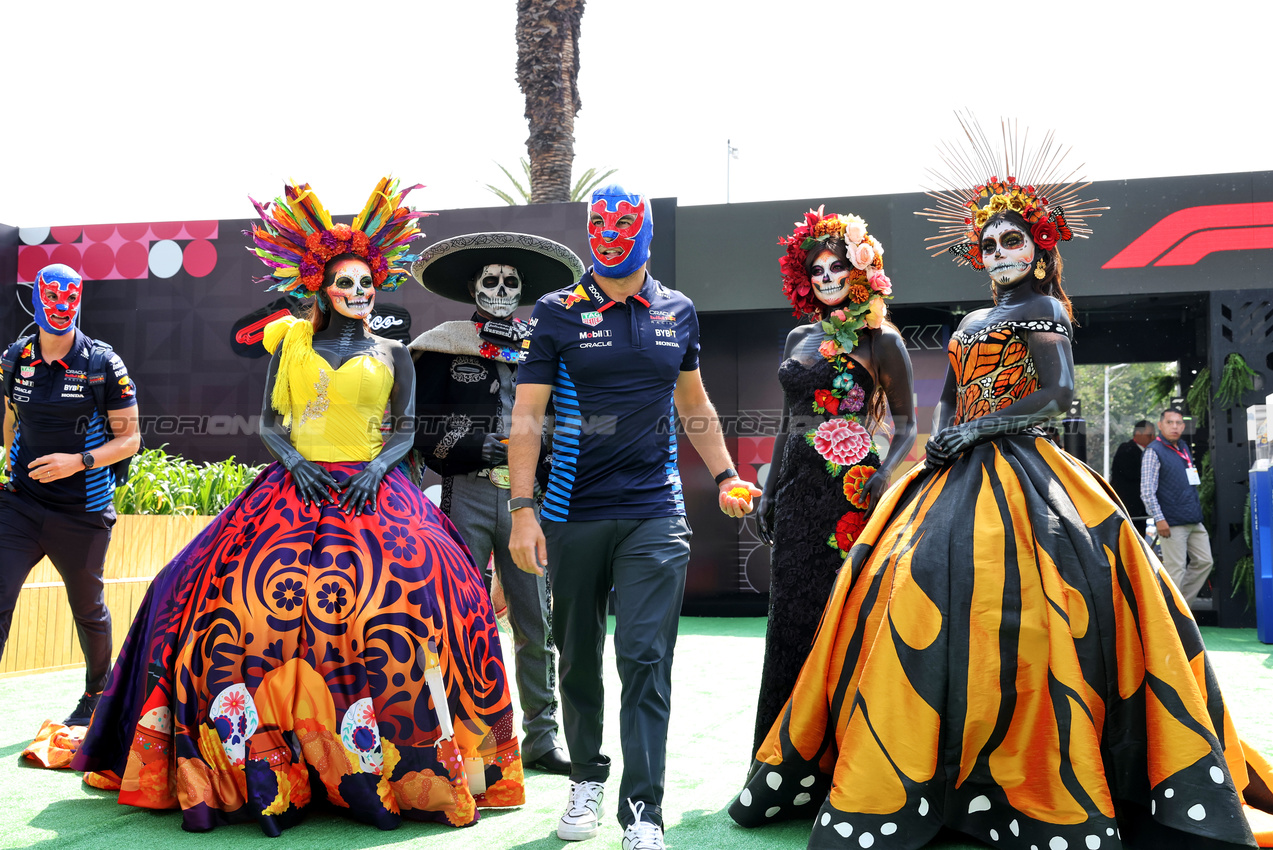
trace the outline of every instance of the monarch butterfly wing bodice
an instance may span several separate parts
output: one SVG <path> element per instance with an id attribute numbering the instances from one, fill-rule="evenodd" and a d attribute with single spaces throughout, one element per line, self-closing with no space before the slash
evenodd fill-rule
<path id="1" fill-rule="evenodd" d="M 1031 331 L 1062 334 L 1068 337 L 1070 333 L 1066 326 L 1048 319 L 1012 322 L 997 322 L 971 332 L 960 330 L 954 333 L 948 348 L 948 355 L 957 386 L 955 424 L 961 424 L 999 411 L 1036 391 L 1039 387 L 1037 371 L 1023 334 Z"/>

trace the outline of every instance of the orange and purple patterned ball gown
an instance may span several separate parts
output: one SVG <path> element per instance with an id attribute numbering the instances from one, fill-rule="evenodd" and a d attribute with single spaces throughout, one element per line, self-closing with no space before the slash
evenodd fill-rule
<path id="1" fill-rule="evenodd" d="M 199 831 L 229 822 L 256 821 L 265 833 L 275 836 L 319 800 L 348 811 L 348 816 L 385 828 L 396 827 L 403 817 L 465 826 L 477 819 L 477 807 L 520 805 L 524 800 L 523 776 L 510 696 L 494 614 L 479 572 L 451 522 L 397 468 L 383 478 L 373 512 L 345 513 L 335 504 L 305 505 L 284 466 L 274 462 L 157 576 L 141 606 L 73 767 L 91 772 L 92 784 L 119 786 L 121 803 L 157 809 L 182 808 L 185 829 Z M 301 454 L 344 481 L 377 455 L 392 370 L 373 356 L 356 356 L 335 370 L 308 346 L 309 323 L 284 320 L 268 327 L 265 341 L 271 350 L 295 330 L 308 353 L 291 359 L 292 443 Z"/>
<path id="2" fill-rule="evenodd" d="M 1243 803 L 1273 809 L 1268 766 L 1237 737 L 1189 610 L 1101 477 L 1041 436 L 1023 431 L 976 444 L 936 472 L 919 467 L 888 492 L 849 553 L 792 696 L 756 756 L 755 772 L 729 811 L 745 827 L 790 818 L 813 821 L 809 848 L 920 848 L 945 825 L 999 848 L 1048 850 L 1255 846 Z M 956 423 L 992 413 L 1036 390 L 1038 380 L 1024 337 L 1034 331 L 1069 334 L 1066 326 L 1044 322 L 1000 322 L 972 334 L 955 333 L 948 350 L 957 385 Z"/>

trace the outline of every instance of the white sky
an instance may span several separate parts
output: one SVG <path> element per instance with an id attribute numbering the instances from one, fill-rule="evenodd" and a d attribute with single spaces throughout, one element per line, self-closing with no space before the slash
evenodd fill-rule
<path id="1" fill-rule="evenodd" d="M 616 179 L 652 197 L 677 196 L 684 205 L 725 201 L 727 138 L 740 150 L 730 169 L 733 202 L 915 191 L 935 158 L 934 143 L 959 132 L 952 110 L 971 107 L 988 126 L 1007 114 L 1036 130 L 1055 128 L 1093 180 L 1273 169 L 1273 114 L 1268 61 L 1273 2 L 1150 2 L 1115 0 L 995 4 L 895 0 L 753 3 L 705 0 L 590 0 L 584 14 L 575 167 L 619 167 Z M 251 217 L 247 194 L 264 201 L 278 195 L 285 177 L 310 182 L 333 213 L 354 213 L 384 171 L 429 187 L 411 197 L 418 208 L 434 210 L 499 204 L 482 184 L 505 182 L 495 162 L 518 172 L 527 130 L 515 77 L 515 0 L 296 2 L 279 0 L 180 2 L 10 0 L 0 6 L 0 76 L 7 88 L 0 132 L 0 222 L 22 226 Z"/>

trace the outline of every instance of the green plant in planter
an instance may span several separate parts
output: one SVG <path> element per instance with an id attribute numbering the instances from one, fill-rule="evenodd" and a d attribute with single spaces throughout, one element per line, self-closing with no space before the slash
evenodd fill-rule
<path id="1" fill-rule="evenodd" d="M 133 458 L 127 483 L 116 490 L 115 503 L 117 514 L 182 515 L 215 515 L 225 508 L 251 483 L 264 467 L 240 464 L 232 458 L 221 462 L 194 463 L 175 455 L 169 455 L 161 448 L 144 450 Z"/>
<path id="2" fill-rule="evenodd" d="M 1240 590 L 1246 598 L 1246 610 L 1249 610 L 1255 598 L 1254 564 L 1253 555 L 1249 551 L 1253 550 L 1250 503 L 1250 496 L 1248 495 L 1244 506 L 1243 523 L 1243 538 L 1249 552 L 1235 562 L 1232 578 L 1231 598 L 1235 598 Z"/>
<path id="3" fill-rule="evenodd" d="M 1205 427 L 1210 406 L 1211 393 L 1210 386 L 1210 370 L 1204 367 L 1198 371 L 1186 394 L 1186 404 L 1194 422 L 1195 428 L 1200 429 Z"/>
<path id="4" fill-rule="evenodd" d="M 1252 370 L 1240 354 L 1232 353 L 1226 357 L 1222 371 L 1220 381 L 1214 399 L 1222 409 L 1238 404 L 1243 396 L 1255 386 L 1256 371 Z"/>

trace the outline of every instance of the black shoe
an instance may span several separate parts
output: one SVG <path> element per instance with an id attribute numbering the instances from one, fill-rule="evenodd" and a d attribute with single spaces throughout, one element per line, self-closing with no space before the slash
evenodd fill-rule
<path id="1" fill-rule="evenodd" d="M 63 721 L 64 726 L 88 726 L 101 695 L 100 693 L 92 694 L 86 692 L 80 699 L 72 714 Z"/>
<path id="2" fill-rule="evenodd" d="M 571 762 L 559 745 L 548 751 L 526 765 L 529 769 L 562 775 L 569 775 L 571 771 Z"/>

